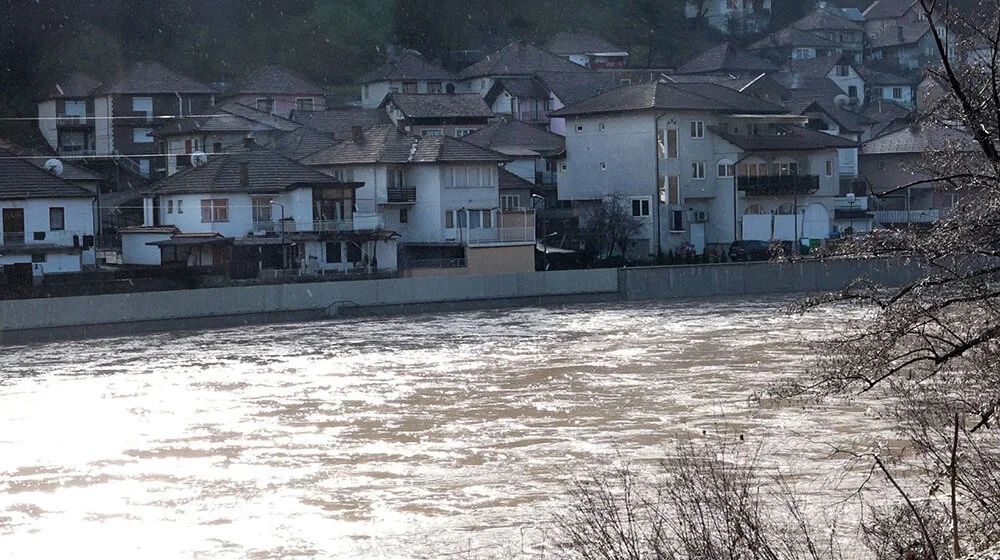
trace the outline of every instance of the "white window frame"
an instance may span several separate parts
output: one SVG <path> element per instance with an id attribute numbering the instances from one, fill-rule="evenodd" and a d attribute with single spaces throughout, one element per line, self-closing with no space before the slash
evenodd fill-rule
<path id="1" fill-rule="evenodd" d="M 697 120 L 699 121 L 690 121 L 690 137 L 693 139 L 700 139 L 704 138 L 704 121 Z"/>
<path id="2" fill-rule="evenodd" d="M 903 88 L 901 87 L 893 87 L 892 90 L 892 98 L 895 100 L 904 98 L 902 92 Z"/>
<path id="3" fill-rule="evenodd" d="M 652 203 L 650 197 L 632 197 L 630 200 L 630 212 L 633 217 L 642 218 L 647 218 L 651 217 L 652 211 L 651 213 Z"/>
<path id="4" fill-rule="evenodd" d="M 220 223 L 229 222 L 229 199 L 223 198 L 217 199 L 201 199 L 201 208 L 202 212 L 201 223 Z"/>
<path id="5" fill-rule="evenodd" d="M 502 194 L 499 198 L 500 198 L 500 208 L 504 210 L 514 209 L 521 208 L 519 195 Z"/>
<path id="6" fill-rule="evenodd" d="M 444 173 L 444 185 L 448 188 L 488 188 L 493 186 L 491 168 L 482 166 L 462 166 L 460 167 L 446 167 Z"/>
<path id="7" fill-rule="evenodd" d="M 694 180 L 703 180 L 706 178 L 705 173 L 705 161 L 691 161 L 692 169 L 692 173 L 691 178 Z"/>
<path id="8" fill-rule="evenodd" d="M 717 167 L 717 178 L 724 179 L 732 179 L 735 175 L 735 164 L 731 161 L 727 159 L 718 160 Z"/>

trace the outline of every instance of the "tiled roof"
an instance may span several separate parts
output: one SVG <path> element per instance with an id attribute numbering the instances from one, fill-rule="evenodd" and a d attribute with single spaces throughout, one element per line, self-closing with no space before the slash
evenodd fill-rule
<path id="1" fill-rule="evenodd" d="M 434 118 L 479 117 L 486 118 L 494 116 L 490 108 L 479 94 L 414 94 L 390 93 L 383 102 L 383 105 L 391 103 L 403 113 L 407 118 Z"/>
<path id="2" fill-rule="evenodd" d="M 838 54 L 822 57 L 818 57 L 810 59 L 792 60 L 789 65 L 789 74 L 798 76 L 804 78 L 827 78 L 833 68 L 839 64 L 845 64 L 853 67 L 855 66 L 848 56 Z"/>
<path id="3" fill-rule="evenodd" d="M 792 26 L 804 30 L 841 30 L 862 31 L 863 27 L 860 23 L 850 20 L 840 14 L 833 13 L 834 8 L 818 7 L 802 18 L 793 23 Z"/>
<path id="4" fill-rule="evenodd" d="M 218 93 L 214 88 L 178 73 L 155 61 L 136 63 L 124 74 L 108 85 L 97 90 L 102 94 L 125 94 L 192 93 L 211 94 Z"/>
<path id="5" fill-rule="evenodd" d="M 903 16 L 913 5 L 917 3 L 917 0 L 875 0 L 864 12 L 865 19 L 868 21 L 879 19 L 896 18 Z"/>
<path id="6" fill-rule="evenodd" d="M 568 32 L 559 33 L 545 45 L 545 50 L 551 53 L 559 55 L 610 53 L 626 52 L 625 50 L 589 32 L 583 31 L 574 33 Z"/>
<path id="7" fill-rule="evenodd" d="M 863 115 L 877 122 L 886 122 L 898 119 L 905 119 L 912 116 L 912 111 L 896 102 L 889 100 L 874 100 L 866 105 L 862 112 Z"/>
<path id="8" fill-rule="evenodd" d="M 932 30 L 927 24 L 927 22 L 905 22 L 895 27 L 888 28 L 878 35 L 870 38 L 871 48 L 882 48 L 891 47 L 916 43 Z"/>
<path id="9" fill-rule="evenodd" d="M 722 131 L 719 127 L 709 126 L 709 130 L 730 143 L 744 150 L 751 151 L 812 151 L 830 149 L 840 149 L 857 148 L 860 144 L 843 138 L 797 126 L 783 126 L 785 133 L 781 135 L 767 135 L 749 136 L 730 133 Z"/>
<path id="10" fill-rule="evenodd" d="M 569 72 L 543 71 L 536 74 L 537 78 L 565 105 L 575 103 L 612 89 L 617 86 L 615 82 L 615 77 L 612 73 L 598 72 Z"/>
<path id="11" fill-rule="evenodd" d="M 547 88 L 540 83 L 533 77 L 510 77 L 499 79 L 487 93 L 483 98 L 486 103 L 490 105 L 498 98 L 503 91 L 507 91 L 512 96 L 524 99 L 528 98 L 543 99 L 549 97 L 549 92 Z"/>
<path id="12" fill-rule="evenodd" d="M 359 108 L 319 111 L 295 111 L 291 117 L 294 121 L 330 135 L 337 139 L 350 138 L 353 127 L 358 126 L 364 128 L 381 124 L 391 124 L 389 117 L 384 109 L 380 108 L 367 109 Z"/>
<path id="13" fill-rule="evenodd" d="M 454 75 L 446 70 L 425 60 L 419 52 L 411 50 L 405 50 L 399 55 L 382 66 L 366 74 L 359 82 L 363 84 L 384 81 L 415 80 L 429 80 L 450 81 L 455 79 Z"/>
<path id="14" fill-rule="evenodd" d="M 500 168 L 498 175 L 498 186 L 500 190 L 520 189 L 530 189 L 534 187 L 534 184 L 524 179 L 505 169 Z"/>
<path id="15" fill-rule="evenodd" d="M 841 44 L 793 26 L 788 26 L 777 32 L 769 34 L 764 38 L 750 45 L 749 50 L 753 51 L 774 48 L 808 47 L 817 48 L 842 48 Z"/>
<path id="16" fill-rule="evenodd" d="M 921 124 L 907 127 L 872 139 L 865 143 L 859 152 L 866 155 L 887 154 L 922 153 L 929 150 L 956 149 L 963 151 L 973 151 L 978 148 L 971 134 L 960 128 L 945 127 L 940 125 Z"/>
<path id="17" fill-rule="evenodd" d="M 166 137 L 197 132 L 240 132 L 249 133 L 257 131 L 271 130 L 288 131 L 298 128 L 296 123 L 269 113 L 236 103 L 226 103 L 216 107 L 207 115 L 187 117 L 171 120 L 166 124 L 156 128 L 153 135 L 159 137 Z"/>
<path id="18" fill-rule="evenodd" d="M 866 83 L 870 86 L 901 85 L 914 85 L 915 80 L 887 72 L 876 70 L 868 66 L 864 66 L 857 69 L 860 75 L 864 78 Z"/>
<path id="19" fill-rule="evenodd" d="M 775 114 L 785 113 L 784 108 L 716 84 L 704 83 L 670 83 L 662 80 L 655 83 L 637 84 L 618 88 L 550 113 L 551 116 L 560 117 L 657 109 L 662 110 L 688 110 L 727 113 L 752 113 Z"/>
<path id="20" fill-rule="evenodd" d="M 226 94 L 259 94 L 295 95 L 300 94 L 323 96 L 325 92 L 321 87 L 280 67 L 269 65 L 260 68 L 242 78 L 232 90 Z"/>
<path id="21" fill-rule="evenodd" d="M 798 113 L 802 114 L 817 113 L 817 112 L 826 114 L 830 119 L 838 125 L 842 132 L 851 132 L 858 133 L 863 132 L 866 126 L 876 122 L 861 114 L 838 107 L 832 103 L 824 101 L 814 101 Z"/>
<path id="22" fill-rule="evenodd" d="M 281 154 L 297 161 L 309 155 L 334 145 L 336 141 L 333 136 L 307 126 L 303 126 L 282 136 L 272 147 Z"/>
<path id="23" fill-rule="evenodd" d="M 739 78 L 730 76 L 716 75 L 678 75 L 674 74 L 662 76 L 664 81 L 672 83 L 710 83 L 719 85 L 737 91 L 743 91 L 750 86 L 758 82 L 765 83 L 786 95 L 787 89 L 784 85 L 773 78 L 770 74 L 764 73 L 759 75 Z"/>
<path id="24" fill-rule="evenodd" d="M 517 155 L 530 152 L 536 155 L 544 155 L 562 152 L 565 148 L 565 138 L 518 120 L 512 120 L 504 118 L 499 120 L 464 137 L 463 140 L 474 145 L 508 155 Z"/>
<path id="25" fill-rule="evenodd" d="M 448 136 L 421 137 L 404 132 L 391 125 L 380 125 L 365 130 L 359 140 L 349 139 L 304 158 L 302 162 L 309 165 L 344 165 L 386 163 L 391 164 L 422 163 L 475 162 L 500 162 L 508 160 L 503 155 Z"/>
<path id="26" fill-rule="evenodd" d="M 734 72 L 769 72 L 778 70 L 778 66 L 772 62 L 752 54 L 739 51 L 727 42 L 714 47 L 681 65 L 676 71 L 677 74 L 693 74 L 716 73 L 728 74 Z"/>
<path id="27" fill-rule="evenodd" d="M 590 70 L 571 62 L 565 58 L 544 50 L 533 44 L 518 40 L 497 52 L 490 55 L 461 71 L 459 76 L 462 80 L 485 76 L 529 76 L 537 72 L 549 71 L 554 72 L 590 72 Z"/>
<path id="28" fill-rule="evenodd" d="M 58 176 L 41 168 L 25 159 L 5 150 L 0 150 L 0 200 L 14 200 L 34 198 L 93 198 L 94 194 L 64 178 Z"/>
<path id="29" fill-rule="evenodd" d="M 42 99 L 75 98 L 83 98 L 90 97 L 99 86 L 101 82 L 83 73 L 74 72 L 59 80 L 40 95 Z"/>
<path id="30" fill-rule="evenodd" d="M 63 173 L 59 176 L 68 181 L 79 181 L 94 182 L 106 179 L 108 177 L 66 160 L 60 160 L 63 165 Z M 45 162 L 50 158 L 40 157 L 32 157 L 27 160 L 38 167 L 44 169 Z"/>
<path id="31" fill-rule="evenodd" d="M 152 185 L 150 191 L 157 194 L 212 193 L 274 193 L 303 185 L 336 183 L 333 178 L 292 160 L 276 152 L 256 145 L 238 147 L 226 153 L 211 155 L 205 165 L 183 170 Z M 242 164 L 247 164 L 249 184 L 241 184 Z"/>

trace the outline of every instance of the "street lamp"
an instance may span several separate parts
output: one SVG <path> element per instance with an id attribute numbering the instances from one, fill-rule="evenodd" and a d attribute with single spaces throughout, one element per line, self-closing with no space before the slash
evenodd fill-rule
<path id="1" fill-rule="evenodd" d="M 285 239 L 284 210 L 284 205 L 274 200 L 270 200 L 270 204 L 278 206 L 280 209 L 280 217 L 279 221 L 280 227 L 280 237 L 282 253 L 282 271 L 281 273 L 282 283 L 285 283 L 285 279 L 287 264 L 287 251 Z"/>
<path id="2" fill-rule="evenodd" d="M 543 270 L 548 270 L 549 266 L 548 259 L 548 245 L 547 225 L 545 217 L 543 212 L 542 225 L 543 233 L 542 237 L 543 249 L 543 264 L 544 262 Z M 537 209 L 537 204 L 540 200 L 543 210 L 546 208 L 546 201 L 544 197 L 538 194 L 532 194 L 531 197 L 533 201 L 532 206 Z"/>
<path id="3" fill-rule="evenodd" d="M 856 202 L 856 195 L 852 192 L 846 193 L 846 198 L 850 208 L 850 221 L 851 223 L 850 227 L 850 231 L 852 235 L 855 233 L 854 226 L 854 220 L 853 207 Z"/>

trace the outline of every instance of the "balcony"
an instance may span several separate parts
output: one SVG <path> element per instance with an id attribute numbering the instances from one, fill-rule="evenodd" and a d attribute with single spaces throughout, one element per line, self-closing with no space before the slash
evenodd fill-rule
<path id="1" fill-rule="evenodd" d="M 386 204 L 412 204 L 416 203 L 416 186 L 388 186 L 386 194 Z"/>
<path id="2" fill-rule="evenodd" d="M 4 232 L 2 236 L 4 246 L 5 245 L 21 245 L 25 244 L 25 236 L 24 232 Z"/>
<path id="3" fill-rule="evenodd" d="M 819 189 L 819 175 L 767 175 L 761 176 L 737 177 L 738 190 L 745 191 L 747 196 L 770 196 L 811 194 Z"/>
<path id="4" fill-rule="evenodd" d="M 252 226 L 252 231 L 255 232 L 274 233 L 280 231 L 278 224 L 272 220 L 254 220 Z"/>
<path id="5" fill-rule="evenodd" d="M 57 128 L 63 129 L 70 128 L 89 128 L 93 127 L 93 118 L 82 115 L 61 114 L 57 116 L 56 123 Z"/>
<path id="6" fill-rule="evenodd" d="M 340 232 L 363 231 L 373 231 L 381 228 L 381 221 L 378 214 L 367 214 L 355 213 L 352 219 L 328 220 L 313 220 L 313 231 L 322 232 Z"/>
<path id="7" fill-rule="evenodd" d="M 92 148 L 86 148 L 82 146 L 75 146 L 69 145 L 59 147 L 58 152 L 59 156 L 75 156 L 79 157 L 88 156 L 92 156 L 96 154 L 96 150 Z"/>
<path id="8" fill-rule="evenodd" d="M 946 211 L 938 209 L 925 209 L 923 210 L 881 210 L 871 212 L 872 216 L 876 222 L 883 224 L 906 224 L 910 223 L 923 224 L 927 224 L 932 223 L 946 216 Z"/>

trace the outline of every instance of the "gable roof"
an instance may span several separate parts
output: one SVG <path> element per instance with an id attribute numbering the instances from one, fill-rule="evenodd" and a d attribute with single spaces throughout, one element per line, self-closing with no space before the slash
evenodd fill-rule
<path id="1" fill-rule="evenodd" d="M 752 54 L 739 51 L 727 42 L 716 46 L 706 51 L 681 65 L 674 73 L 681 74 L 693 74 L 716 73 L 726 74 L 734 72 L 763 72 L 778 71 L 778 67 L 775 63 Z"/>
<path id="2" fill-rule="evenodd" d="M 307 126 L 303 126 L 298 129 L 285 134 L 274 143 L 271 147 L 283 155 L 297 161 L 309 155 L 334 145 L 336 141 L 333 136 Z"/>
<path id="3" fill-rule="evenodd" d="M 591 72 L 591 71 L 562 57 L 542 49 L 534 44 L 521 41 L 517 41 L 490 55 L 462 70 L 458 76 L 462 79 L 467 79 L 488 76 L 529 76 L 537 72 L 547 71 L 560 72 Z"/>
<path id="4" fill-rule="evenodd" d="M 846 18 L 840 10 L 835 8 L 823 6 L 819 6 L 810 13 L 793 23 L 792 26 L 804 30 L 842 30 L 859 31 L 863 30 L 863 26 L 859 23 Z"/>
<path id="5" fill-rule="evenodd" d="M 924 123 L 919 125 L 909 126 L 901 129 L 872 139 L 865 143 L 859 153 L 867 155 L 884 154 L 918 154 L 930 150 L 956 149 L 962 151 L 974 151 L 979 148 L 972 135 L 962 128 L 948 127 L 935 124 Z"/>
<path id="6" fill-rule="evenodd" d="M 560 32 L 543 47 L 550 53 L 564 56 L 576 54 L 611 54 L 624 56 L 628 54 L 625 50 L 611 43 L 588 31 L 578 32 Z"/>
<path id="7" fill-rule="evenodd" d="M 541 83 L 550 91 L 565 105 L 575 103 L 607 91 L 616 87 L 615 77 L 613 73 L 607 72 L 578 72 L 542 71 L 535 74 Z"/>
<path id="8" fill-rule="evenodd" d="M 870 37 L 871 48 L 882 48 L 913 44 L 919 41 L 926 35 L 931 32 L 931 28 L 924 22 L 916 21 L 918 22 L 902 22 L 898 26 L 888 28 L 878 35 Z"/>
<path id="9" fill-rule="evenodd" d="M 863 13 L 866 21 L 870 21 L 878 19 L 889 19 L 901 17 L 912 7 L 917 3 L 917 0 L 875 0 Z"/>
<path id="10" fill-rule="evenodd" d="M 818 57 L 810 59 L 804 59 L 794 60 L 789 63 L 789 73 L 793 75 L 798 75 L 805 78 L 827 78 L 834 66 L 841 65 L 856 67 L 849 55 L 838 54 L 822 57 Z"/>
<path id="11" fill-rule="evenodd" d="M 344 139 L 350 137 L 354 126 L 365 128 L 380 124 L 392 124 L 385 110 L 378 108 L 369 109 L 359 108 L 351 108 L 349 109 L 334 109 L 323 111 L 295 111 L 292 115 L 292 120 L 329 135 L 336 139 Z"/>
<path id="12" fill-rule="evenodd" d="M 865 106 L 862 111 L 863 115 L 877 122 L 887 122 L 898 119 L 907 119 L 913 116 L 913 112 L 908 108 L 894 101 L 882 99 L 877 99 Z"/>
<path id="13" fill-rule="evenodd" d="M 254 144 L 239 147 L 225 153 L 211 155 L 205 165 L 186 169 L 157 182 L 150 187 L 150 192 L 161 194 L 240 193 L 273 193 L 299 187 L 340 183 L 333 178 L 271 150 Z M 249 183 L 244 185 L 241 180 L 241 169 L 244 163 L 247 167 Z"/>
<path id="14" fill-rule="evenodd" d="M 887 72 L 873 69 L 869 66 L 865 66 L 857 68 L 858 73 L 865 79 L 867 85 L 872 86 L 899 85 L 907 85 L 911 86 L 915 83 L 914 79 L 908 78 Z"/>
<path id="15" fill-rule="evenodd" d="M 565 151 L 565 138 L 518 120 L 503 118 L 462 138 L 465 142 L 510 156 L 523 156 L 527 155 L 542 156 Z"/>
<path id="16" fill-rule="evenodd" d="M 359 139 L 345 140 L 335 145 L 303 158 L 302 162 L 309 165 L 402 164 L 412 163 L 417 164 L 460 162 L 488 162 L 495 163 L 507 161 L 506 156 L 448 136 L 437 136 L 421 137 L 402 131 L 391 125 L 379 125 L 365 130 Z"/>
<path id="17" fill-rule="evenodd" d="M 85 74 L 77 72 L 73 72 L 59 80 L 41 94 L 40 99 L 83 98 L 90 97 L 93 93 L 100 85 L 99 81 Z"/>
<path id="18" fill-rule="evenodd" d="M 270 64 L 259 68 L 240 79 L 231 91 L 227 91 L 227 95 L 242 94 L 267 94 L 290 95 L 302 94 L 320 96 L 324 95 L 324 89 L 313 83 L 282 68 Z"/>
<path id="19" fill-rule="evenodd" d="M 383 107 L 391 103 L 408 118 L 443 118 L 474 117 L 487 118 L 493 116 L 491 109 L 479 94 L 416 94 L 390 93 L 382 103 Z"/>
<path id="20" fill-rule="evenodd" d="M 440 67 L 425 60 L 418 51 L 408 49 L 378 68 L 371 71 L 360 79 L 358 83 L 365 84 L 383 81 L 414 80 L 427 80 L 450 81 L 456 79 L 452 73 Z"/>
<path id="21" fill-rule="evenodd" d="M 638 84 L 617 88 L 550 113 L 554 117 L 562 117 L 647 110 L 685 110 L 727 113 L 783 114 L 786 110 L 779 106 L 719 85 L 710 83 L 670 83 L 664 80 L 653 83 Z"/>
<path id="22" fill-rule="evenodd" d="M 815 113 L 822 113 L 828 116 L 840 128 L 842 133 L 847 132 L 859 133 L 863 132 L 866 126 L 875 124 L 875 121 L 859 113 L 854 112 L 838 107 L 830 102 L 820 101 L 814 101 L 800 111 L 800 114 Z"/>
<path id="23" fill-rule="evenodd" d="M 298 128 L 297 124 L 281 117 L 240 104 L 231 102 L 215 107 L 209 114 L 172 119 L 165 124 L 155 129 L 153 135 L 159 137 L 164 137 L 201 132 L 240 132 L 249 133 L 257 131 L 272 130 L 289 131 Z"/>
<path id="24" fill-rule="evenodd" d="M 533 189 L 535 185 L 519 176 L 501 167 L 498 172 L 498 186 L 500 190 L 523 189 Z"/>
<path id="25" fill-rule="evenodd" d="M 773 48 L 806 47 L 831 49 L 834 48 L 843 48 L 842 44 L 836 42 L 793 26 L 788 26 L 775 33 L 771 33 L 750 45 L 749 50 L 753 51 L 758 50 L 763 50 Z"/>
<path id="26" fill-rule="evenodd" d="M 214 94 L 217 90 L 196 80 L 176 72 L 156 61 L 137 62 L 137 63 L 114 81 L 98 90 L 102 94 L 150 94 L 165 93 Z"/>
<path id="27" fill-rule="evenodd" d="M 858 143 L 844 138 L 798 126 L 787 125 L 783 127 L 784 135 L 763 135 L 751 136 L 735 134 L 724 131 L 718 126 L 707 126 L 710 131 L 732 144 L 744 150 L 755 151 L 812 151 L 828 149 L 839 149 L 858 148 Z"/>
<path id="28" fill-rule="evenodd" d="M 62 177 L 56 175 L 6 150 L 0 149 L 0 200 L 11 200 L 49 198 L 94 198 L 94 194 Z"/>

